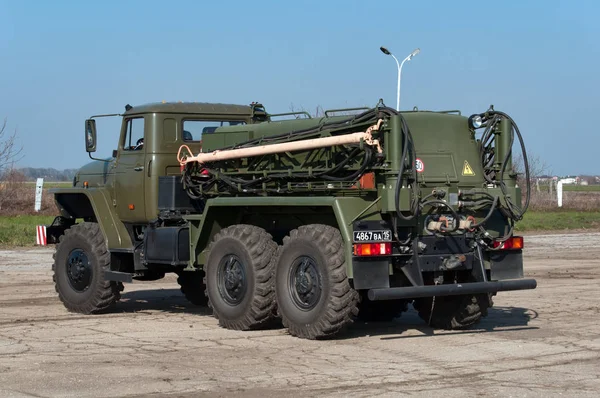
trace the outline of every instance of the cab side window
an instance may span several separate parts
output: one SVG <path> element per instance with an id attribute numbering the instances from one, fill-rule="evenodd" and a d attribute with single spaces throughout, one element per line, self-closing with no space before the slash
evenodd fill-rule
<path id="1" fill-rule="evenodd" d="M 232 126 L 236 125 L 245 124 L 245 121 L 235 121 L 231 120 L 227 121 L 213 120 L 184 120 L 183 125 L 183 133 L 182 135 L 183 141 L 201 141 L 204 134 L 210 134 L 214 132 L 217 128 L 225 126 Z"/>
<path id="2" fill-rule="evenodd" d="M 143 149 L 144 141 L 144 118 L 134 118 L 132 119 L 128 119 L 126 123 L 126 129 L 125 140 L 123 144 L 123 149 L 127 151 L 139 150 Z"/>

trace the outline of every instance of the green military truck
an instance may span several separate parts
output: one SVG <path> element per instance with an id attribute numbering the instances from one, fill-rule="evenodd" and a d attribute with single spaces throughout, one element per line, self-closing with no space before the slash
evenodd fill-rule
<path id="1" fill-rule="evenodd" d="M 514 223 L 522 218 L 525 209 L 512 165 L 512 147 L 518 143 L 525 150 L 520 132 L 511 117 L 492 108 L 466 118 L 458 112 L 396 111 L 379 102 L 376 107 L 328 111 L 317 119 L 301 113 L 271 115 L 257 102 L 248 106 L 201 103 L 161 103 L 127 107 L 122 115 L 98 115 L 85 121 L 85 146 L 91 158 L 96 149 L 96 118 L 107 116 L 123 118 L 119 142 L 110 159 L 97 159 L 79 170 L 70 189 L 52 189 L 60 214 L 47 229 L 48 242 L 56 244 L 53 268 L 56 291 L 68 310 L 87 314 L 105 312 L 118 302 L 125 281 L 161 279 L 168 272 L 176 273 L 183 293 L 191 303 L 210 306 L 221 327 L 243 331 L 270 326 L 278 317 L 293 336 L 313 339 L 335 336 L 356 319 L 389 320 L 399 316 L 411 303 L 426 323 L 436 328 L 465 328 L 477 322 L 492 304 L 492 296 L 501 291 L 536 288 L 536 280 L 523 279 L 523 238 L 513 234 Z"/>

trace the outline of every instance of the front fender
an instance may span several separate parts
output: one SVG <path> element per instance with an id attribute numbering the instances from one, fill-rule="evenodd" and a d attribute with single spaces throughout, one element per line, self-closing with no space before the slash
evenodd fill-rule
<path id="1" fill-rule="evenodd" d="M 98 223 L 106 241 L 108 250 L 117 249 L 132 249 L 133 245 L 129 234 L 123 223 L 118 218 L 109 192 L 104 188 L 58 188 L 49 190 L 50 193 L 54 194 L 55 201 L 63 216 L 73 219 L 83 218 L 84 219 L 92 219 Z"/>

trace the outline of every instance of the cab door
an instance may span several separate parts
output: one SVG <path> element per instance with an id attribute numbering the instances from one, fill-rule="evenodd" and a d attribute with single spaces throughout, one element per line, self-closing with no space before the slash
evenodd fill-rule
<path id="1" fill-rule="evenodd" d="M 134 223 L 146 221 L 145 212 L 145 176 L 146 148 L 144 144 L 145 138 L 145 121 L 143 116 L 135 116 L 124 119 L 122 128 L 121 141 L 118 152 L 117 163 L 115 173 L 115 205 L 121 221 Z"/>

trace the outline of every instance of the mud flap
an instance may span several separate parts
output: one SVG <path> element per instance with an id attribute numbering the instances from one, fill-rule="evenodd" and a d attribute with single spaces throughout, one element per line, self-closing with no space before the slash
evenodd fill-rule
<path id="1" fill-rule="evenodd" d="M 389 280 L 390 278 L 389 266 L 389 262 L 387 259 L 378 261 L 368 260 L 369 261 L 359 260 L 355 258 L 353 261 L 353 286 L 355 290 L 378 288 L 390 288 Z"/>
<path id="2" fill-rule="evenodd" d="M 490 253 L 491 271 L 491 280 L 502 280 L 523 278 L 524 275 L 523 270 L 523 258 L 522 251 L 505 251 L 503 252 L 496 252 Z"/>

